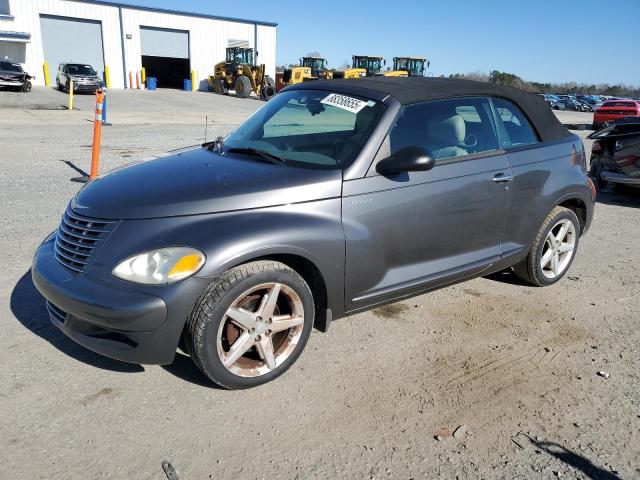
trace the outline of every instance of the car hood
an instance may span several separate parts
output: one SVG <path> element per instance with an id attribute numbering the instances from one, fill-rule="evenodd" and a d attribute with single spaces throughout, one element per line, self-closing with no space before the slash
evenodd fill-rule
<path id="1" fill-rule="evenodd" d="M 14 72 L 10 71 L 0 70 L 0 77 L 4 79 L 11 79 L 9 80 L 17 79 L 21 79 L 25 76 L 25 72 Z"/>
<path id="2" fill-rule="evenodd" d="M 102 219 L 129 219 L 154 218 L 222 212 L 260 208 L 339 197 L 342 189 L 342 172 L 338 170 L 320 170 L 266 163 L 249 157 L 232 154 L 219 155 L 204 148 L 196 148 L 161 157 L 156 157 L 116 169 L 88 183 L 71 202 L 71 207 L 76 214 Z"/>

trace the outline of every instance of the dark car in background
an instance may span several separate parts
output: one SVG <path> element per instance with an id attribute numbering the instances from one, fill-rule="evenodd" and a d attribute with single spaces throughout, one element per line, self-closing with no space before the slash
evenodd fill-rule
<path id="1" fill-rule="evenodd" d="M 593 140 L 590 167 L 590 176 L 600 188 L 604 188 L 609 183 L 640 187 L 640 117 L 635 118 L 631 117 L 614 121 L 604 128 L 591 134 L 587 137 Z"/>
<path id="2" fill-rule="evenodd" d="M 84 64 L 62 63 L 59 66 L 56 78 L 56 83 L 58 90 L 69 93 L 72 84 L 74 92 L 83 92 L 94 93 L 102 84 L 102 80 L 98 74 L 91 65 Z"/>
<path id="3" fill-rule="evenodd" d="M 372 77 L 356 80 L 316 80 L 285 88 L 224 139 L 116 170 L 90 182 L 70 201 L 59 226 L 37 249 L 32 266 L 33 283 L 46 299 L 51 321 L 73 340 L 98 353 L 133 363 L 171 364 L 179 343 L 209 379 L 226 388 L 248 388 L 270 381 L 286 371 L 299 356 L 314 325 L 325 332 L 333 320 L 473 278 L 512 268 L 516 275 L 533 286 L 556 284 L 567 272 L 593 216 L 595 188 L 585 172 L 585 153 L 580 138 L 566 130 L 540 97 L 517 89 L 484 83 L 453 79 Z"/>
<path id="4" fill-rule="evenodd" d="M 628 100 L 612 100 L 604 102 L 600 107 L 595 110 L 593 121 L 592 129 L 597 130 L 604 125 L 609 122 L 627 117 L 636 117 L 640 116 L 640 102 L 633 100 Z"/>
<path id="5" fill-rule="evenodd" d="M 27 92 L 31 91 L 32 85 L 31 81 L 34 77 L 25 72 L 20 64 L 21 63 L 14 62 L 8 59 L 0 60 L 0 88 L 5 88 Z"/>
<path id="6" fill-rule="evenodd" d="M 550 108 L 554 110 L 565 110 L 566 108 L 563 102 L 557 96 L 550 94 L 539 94 L 540 96 L 544 98 Z"/>

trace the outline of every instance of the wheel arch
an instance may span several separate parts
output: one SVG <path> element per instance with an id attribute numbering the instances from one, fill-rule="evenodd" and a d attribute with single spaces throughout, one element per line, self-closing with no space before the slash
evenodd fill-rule
<path id="1" fill-rule="evenodd" d="M 579 219 L 580 223 L 580 234 L 584 233 L 587 225 L 587 207 L 585 202 L 580 198 L 576 197 L 572 197 L 564 200 L 558 203 L 557 206 L 563 207 L 573 211 Z"/>
<path id="2" fill-rule="evenodd" d="M 328 274 L 324 273 L 310 253 L 298 248 L 285 246 L 278 248 L 260 249 L 245 253 L 230 260 L 219 266 L 218 270 L 219 274 L 235 267 L 256 261 L 272 260 L 280 262 L 288 266 L 301 275 L 311 290 L 315 305 L 315 312 L 314 327 L 322 332 L 326 332 L 333 317 L 333 310 L 329 304 L 329 295 L 326 278 Z"/>

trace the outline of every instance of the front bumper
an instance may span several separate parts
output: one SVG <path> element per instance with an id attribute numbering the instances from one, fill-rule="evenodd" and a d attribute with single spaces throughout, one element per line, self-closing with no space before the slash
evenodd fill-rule
<path id="1" fill-rule="evenodd" d="M 47 301 L 47 307 L 51 322 L 73 340 L 91 350 L 106 356 L 127 362 L 149 364 L 170 364 L 173 360 L 182 328 L 190 307 L 191 295 L 186 295 L 186 303 L 175 300 L 173 306 L 168 306 L 167 298 L 90 278 L 85 275 L 72 272 L 59 263 L 54 256 L 54 239 L 50 238 L 38 248 L 32 265 L 32 278 L 35 286 Z M 169 300 L 178 294 L 175 288 L 170 290 Z M 187 286 L 191 291 L 195 286 Z"/>
<path id="2" fill-rule="evenodd" d="M 611 172 L 607 171 L 600 171 L 600 177 L 605 181 L 618 184 L 622 184 L 631 186 L 640 187 L 640 177 L 633 177 L 620 173 Z"/>
<path id="3" fill-rule="evenodd" d="M 74 92 L 94 92 L 102 86 L 94 83 L 78 83 L 74 82 L 73 84 L 73 88 Z"/>
<path id="4" fill-rule="evenodd" d="M 22 80 L 1 80 L 0 78 L 0 87 L 21 87 L 26 83 Z"/>

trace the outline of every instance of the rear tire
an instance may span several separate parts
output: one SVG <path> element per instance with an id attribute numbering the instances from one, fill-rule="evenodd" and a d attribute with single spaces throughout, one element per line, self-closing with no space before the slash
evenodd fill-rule
<path id="1" fill-rule="evenodd" d="M 248 76 L 244 75 L 240 75 L 236 80 L 235 85 L 236 96 L 243 98 L 247 98 L 251 95 L 252 89 L 251 85 L 251 81 Z"/>
<path id="2" fill-rule="evenodd" d="M 242 389 L 254 387 L 273 380 L 285 372 L 298 358 L 305 346 L 313 326 L 315 306 L 312 294 L 306 282 L 297 272 L 282 263 L 273 261 L 257 261 L 232 268 L 207 287 L 194 307 L 187 321 L 183 337 L 189 354 L 200 370 L 217 385 L 229 389 Z M 269 298 L 275 292 L 274 301 L 269 309 Z M 283 321 L 291 326 L 281 326 Z M 239 354 L 234 356 L 234 348 Z M 264 346 L 265 340 L 270 347 Z"/>
<path id="3" fill-rule="evenodd" d="M 276 93 L 275 85 L 275 81 L 270 77 L 266 76 L 265 80 L 266 80 L 267 85 L 262 87 L 261 92 L 261 98 L 266 101 L 270 100 Z"/>
<path id="4" fill-rule="evenodd" d="M 573 211 L 564 207 L 557 206 L 549 214 L 541 226 L 534 240 L 527 257 L 513 267 L 516 276 L 528 283 L 535 286 L 549 286 L 559 281 L 570 268 L 578 248 L 580 233 L 580 221 Z M 563 228 L 567 229 L 566 233 L 562 235 Z"/>

